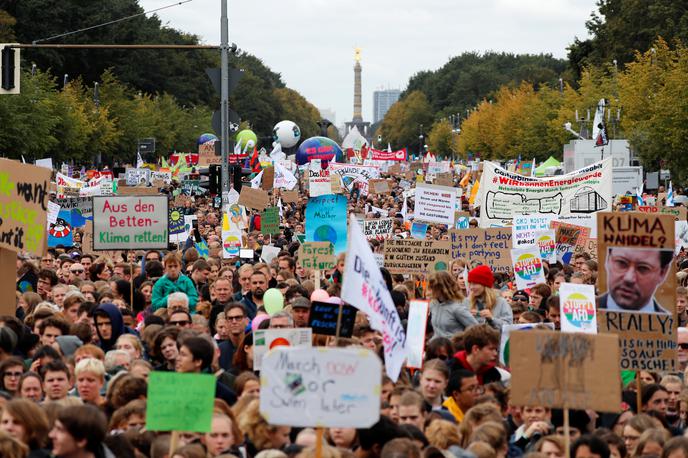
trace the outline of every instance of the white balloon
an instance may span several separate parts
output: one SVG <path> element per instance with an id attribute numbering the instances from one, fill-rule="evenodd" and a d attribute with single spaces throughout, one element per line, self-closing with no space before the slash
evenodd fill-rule
<path id="1" fill-rule="evenodd" d="M 288 120 L 283 120 L 276 124 L 273 129 L 273 137 L 275 141 L 280 143 L 282 147 L 289 148 L 297 144 L 301 136 L 300 128 L 293 122 Z"/>

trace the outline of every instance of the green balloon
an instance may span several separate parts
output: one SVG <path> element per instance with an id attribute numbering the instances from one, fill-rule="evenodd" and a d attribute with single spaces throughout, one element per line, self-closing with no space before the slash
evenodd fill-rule
<path id="1" fill-rule="evenodd" d="M 251 143 L 248 148 L 252 150 L 253 146 L 257 146 L 257 136 L 252 130 L 246 129 L 237 133 L 235 140 L 240 146 L 242 151 L 247 147 L 247 143 Z"/>
<path id="2" fill-rule="evenodd" d="M 280 311 L 284 308 L 284 298 L 280 290 L 275 288 L 269 288 L 264 294 L 263 298 L 265 309 L 270 316 L 271 316 Z"/>

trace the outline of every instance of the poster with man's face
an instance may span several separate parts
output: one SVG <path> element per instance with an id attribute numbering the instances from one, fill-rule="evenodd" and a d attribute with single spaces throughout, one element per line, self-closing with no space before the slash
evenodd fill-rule
<path id="1" fill-rule="evenodd" d="M 630 212 L 598 213 L 598 258 L 600 262 L 598 277 L 598 293 L 597 302 L 599 331 L 620 334 L 621 368 L 627 370 L 673 371 L 676 365 L 676 284 L 674 255 L 675 231 L 673 217 L 669 215 L 649 214 Z"/>

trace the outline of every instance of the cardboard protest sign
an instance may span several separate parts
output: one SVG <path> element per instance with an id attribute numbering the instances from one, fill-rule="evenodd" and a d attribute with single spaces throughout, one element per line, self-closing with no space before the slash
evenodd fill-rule
<path id="1" fill-rule="evenodd" d="M 574 257 L 579 253 L 585 252 L 590 255 L 592 260 L 596 261 L 598 260 L 597 255 L 597 239 L 593 238 L 586 239 L 584 244 L 577 244 L 574 250 Z"/>
<path id="2" fill-rule="evenodd" d="M 198 145 L 198 166 L 207 166 L 211 164 L 222 164 L 222 156 L 216 156 L 216 141 L 208 141 L 204 143 Z"/>
<path id="3" fill-rule="evenodd" d="M 598 291 L 600 295 L 597 299 L 599 333 L 605 332 L 619 334 L 621 349 L 621 370 L 640 370 L 673 372 L 678 370 L 676 344 L 677 337 L 676 300 L 676 281 L 674 257 L 675 233 L 675 221 L 672 215 L 644 214 L 636 212 L 608 213 L 598 213 L 598 257 L 600 264 L 598 275 Z"/>
<path id="4" fill-rule="evenodd" d="M 537 231 L 541 231 L 550 229 L 550 224 L 556 215 L 548 214 L 533 214 L 531 215 L 514 215 L 512 223 L 512 240 L 514 248 L 520 247 L 522 245 L 531 245 L 535 244 L 535 238 L 534 233 Z"/>
<path id="5" fill-rule="evenodd" d="M 539 283 L 546 283 L 539 247 L 535 246 L 525 246 L 511 250 L 511 256 L 517 288 L 521 290 L 528 289 Z"/>
<path id="6" fill-rule="evenodd" d="M 166 195 L 160 196 L 101 196 L 93 198 L 93 216 L 94 250 L 145 249 L 167 249 L 169 237 L 168 224 L 168 199 Z"/>
<path id="7" fill-rule="evenodd" d="M 386 239 L 392 236 L 394 224 L 394 218 L 378 218 L 380 219 L 364 220 L 364 233 L 367 239 L 378 239 L 376 240 Z"/>
<path id="8" fill-rule="evenodd" d="M 380 360 L 374 353 L 366 349 L 320 347 L 316 348 L 288 348 L 280 347 L 265 355 L 261 373 L 260 413 L 272 425 L 287 425 L 299 427 L 330 427 L 367 428 L 379 421 L 380 409 L 379 394 L 381 385 L 382 369 Z"/>
<path id="9" fill-rule="evenodd" d="M 261 233 L 269 235 L 276 235 L 280 233 L 280 224 L 279 207 L 267 207 L 261 214 Z"/>
<path id="10" fill-rule="evenodd" d="M 254 331 L 253 363 L 254 370 L 261 370 L 263 357 L 268 351 L 278 347 L 311 347 L 312 341 L 312 328 L 281 328 L 279 329 L 272 329 L 258 330 Z"/>
<path id="11" fill-rule="evenodd" d="M 638 206 L 636 210 L 643 213 L 662 214 L 668 214 L 674 216 L 676 220 L 682 221 L 686 220 L 687 213 L 687 209 L 684 207 L 679 207 L 651 206 L 647 205 L 645 206 Z"/>
<path id="12" fill-rule="evenodd" d="M 282 199 L 283 203 L 297 203 L 299 198 L 298 193 L 298 191 L 294 190 L 288 191 L 290 190 L 282 190 L 280 195 Z"/>
<path id="13" fill-rule="evenodd" d="M 263 174 L 261 184 L 261 188 L 266 191 L 269 191 L 273 189 L 275 174 L 275 170 L 273 166 L 263 168 Z"/>
<path id="14" fill-rule="evenodd" d="M 550 408 L 588 409 L 603 412 L 619 412 L 621 408 L 621 392 L 620 373 L 617 366 L 619 357 L 618 338 L 613 335 L 596 335 L 533 330 L 526 332 L 514 332 L 511 336 L 511 403 L 520 406 L 542 406 Z"/>
<path id="15" fill-rule="evenodd" d="M 157 188 L 151 187 L 124 186 L 120 185 L 117 189 L 117 194 L 120 196 L 154 196 L 161 195 Z"/>
<path id="16" fill-rule="evenodd" d="M 336 263 L 333 246 L 330 242 L 303 242 L 298 249 L 297 256 L 299 264 L 305 269 L 330 270 L 334 268 Z"/>
<path id="17" fill-rule="evenodd" d="M 429 306 L 429 301 L 419 300 L 410 300 L 407 325 L 407 338 L 406 342 L 407 356 L 406 366 L 410 368 L 422 368 L 423 364 L 423 358 L 425 347 L 425 340 Z"/>
<path id="18" fill-rule="evenodd" d="M 433 183 L 437 185 L 442 186 L 452 187 L 454 184 L 453 178 L 451 173 L 447 173 L 443 173 L 437 174 Z"/>
<path id="19" fill-rule="evenodd" d="M 32 165 L 22 164 L 16 161 L 5 159 L 0 159 L 0 249 L 5 248 L 15 251 L 25 251 L 38 256 L 42 255 L 46 239 L 46 215 L 51 172 L 45 168 Z"/>
<path id="20" fill-rule="evenodd" d="M 146 410 L 146 429 L 152 431 L 170 431 L 209 432 L 211 427 L 215 394 L 216 380 L 212 374 L 188 373 L 154 371 L 149 374 Z"/>
<path id="21" fill-rule="evenodd" d="M 330 182 L 331 190 L 332 194 L 341 194 L 342 192 L 342 181 L 340 177 L 336 175 L 330 175 Z"/>
<path id="22" fill-rule="evenodd" d="M 261 189 L 255 189 L 248 186 L 242 186 L 238 203 L 243 206 L 249 208 L 260 211 L 264 210 L 269 204 L 270 199 L 268 193 Z"/>
<path id="23" fill-rule="evenodd" d="M 512 269 L 512 265 L 509 253 L 512 247 L 511 241 L 512 237 L 510 228 L 496 228 L 482 229 L 474 228 L 476 229 L 449 230 L 451 246 L 451 259 L 462 258 L 469 260 L 472 265 L 483 264 L 489 265 L 494 272 L 500 272 L 509 273 Z"/>
<path id="24" fill-rule="evenodd" d="M 388 181 L 385 179 L 373 179 L 369 181 L 369 192 L 373 194 L 387 194 L 391 192 L 391 190 Z"/>
<path id="25" fill-rule="evenodd" d="M 412 273 L 430 273 L 436 271 L 447 270 L 449 266 L 451 249 L 451 245 L 450 241 L 428 240 L 402 239 L 389 239 L 384 242 L 384 256 L 385 266 L 392 274 L 401 273 L 405 274 Z"/>
<path id="26" fill-rule="evenodd" d="M 559 223 L 556 227 L 555 233 L 556 247 L 556 253 L 557 259 L 564 264 L 570 264 L 576 245 L 578 245 L 581 240 L 584 241 L 585 237 L 584 232 L 585 228 L 571 224 L 565 223 Z"/>
<path id="27" fill-rule="evenodd" d="M 456 208 L 457 192 L 456 188 L 434 185 L 418 184 L 416 188 L 414 214 L 415 220 L 424 222 L 445 224 L 453 228 L 454 222 L 454 215 Z"/>
<path id="28" fill-rule="evenodd" d="M 560 302 L 561 332 L 580 332 L 592 334 L 597 334 L 597 325 L 595 295 L 594 285 L 566 283 L 562 283 L 559 290 Z"/>
<path id="29" fill-rule="evenodd" d="M 305 225 L 306 241 L 328 241 L 332 243 L 334 247 L 335 255 L 346 249 L 347 231 L 347 218 L 348 210 L 346 196 L 331 194 L 310 198 L 306 207 Z"/>
<path id="30" fill-rule="evenodd" d="M 592 221 L 595 212 L 612 210 L 612 161 L 611 157 L 565 175 L 542 178 L 521 175 L 507 171 L 494 162 L 484 163 L 483 174 L 480 182 L 481 196 L 480 201 L 475 203 L 481 207 L 479 227 L 502 226 L 510 224 L 515 215 L 534 214 L 552 214 L 562 216 L 576 215 Z"/>
<path id="31" fill-rule="evenodd" d="M 314 334 L 335 336 L 336 334 L 340 305 L 331 303 L 314 301 L 311 305 L 309 313 L 309 321 L 308 326 L 312 329 Z M 343 305 L 340 325 L 339 336 L 347 338 L 352 336 L 355 323 L 355 320 L 357 311 L 355 307 L 348 305 Z"/>

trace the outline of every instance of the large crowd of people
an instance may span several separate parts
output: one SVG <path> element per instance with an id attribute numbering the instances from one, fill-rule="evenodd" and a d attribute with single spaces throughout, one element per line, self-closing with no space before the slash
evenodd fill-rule
<path id="1" fill-rule="evenodd" d="M 307 327 L 312 295 L 318 283 L 331 296 L 340 296 L 346 253 L 340 254 L 332 271 L 312 271 L 299 265 L 297 234 L 304 233 L 307 193 L 302 189 L 298 203 L 283 203 L 280 235 L 269 237 L 260 233 L 260 215 L 249 213 L 245 244 L 254 251 L 254 259 L 224 259 L 221 232 L 222 214 L 209 196 L 190 198 L 181 211 L 197 217 L 198 233 L 167 251 L 94 252 L 81 244 L 81 230 L 75 229 L 74 246 L 50 248 L 39 258 L 19 253 L 17 261 L 16 315 L 0 317 L 0 457 L 219 457 L 258 458 L 315 457 L 319 434 L 312 429 L 269 424 L 259 411 L 261 382 L 253 366 L 253 332 L 257 329 Z M 396 383 L 383 376 L 378 423 L 368 429 L 330 428 L 325 431 L 320 455 L 327 458 L 545 457 L 562 458 L 566 455 L 562 411 L 544 406 L 516 406 L 510 402 L 508 369 L 498 361 L 501 328 L 505 324 L 550 322 L 558 331 L 560 324 L 558 289 L 563 282 L 595 284 L 598 267 L 594 253 L 580 252 L 569 265 L 545 265 L 547 282 L 517 291 L 513 279 L 471 259 L 453 259 L 449 269 L 424 276 L 393 274 L 381 269 L 402 322 L 406 323 L 411 299 L 430 300 L 423 369 L 404 369 Z M 688 420 L 688 391 L 683 374 L 640 373 L 641 384 L 632 381 L 624 387 L 621 414 L 602 414 L 591 411 L 570 411 L 571 456 L 577 458 L 634 458 L 639 457 L 688 458 L 688 438 L 682 436 Z M 183 431 L 172 450 L 170 433 L 146 430 L 147 379 L 152 370 L 212 374 L 217 378 L 211 431 L 204 434 Z M 395 217 L 393 237 L 408 237 L 409 223 L 404 220 L 402 190 L 397 186 L 388 195 L 350 196 L 349 211 L 374 218 Z M 382 337 L 359 311 L 352 338 L 314 337 L 314 345 L 366 347 L 382 356 Z M 680 327 L 688 323 L 688 262 L 681 251 L 678 262 L 677 313 Z M 279 289 L 284 297 L 284 309 L 268 317 L 263 298 L 269 288 Z M 688 329 L 678 328 L 680 370 L 688 364 Z M 430 224 L 427 239 L 447 240 L 448 227 Z M 263 245 L 279 247 L 279 254 L 267 264 L 260 258 Z M 196 235 L 207 242 L 208 256 L 201 256 L 192 241 Z M 369 241 L 374 252 L 382 252 L 382 240 Z M 463 201 L 463 208 L 475 216 L 476 210 Z"/>

